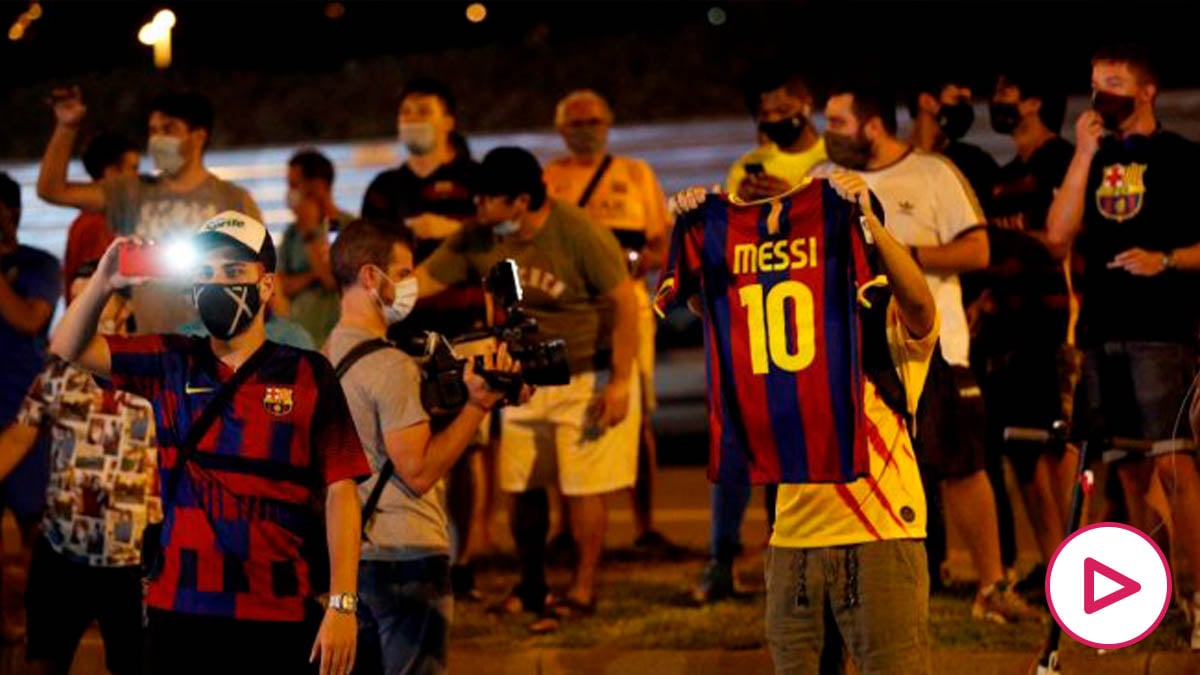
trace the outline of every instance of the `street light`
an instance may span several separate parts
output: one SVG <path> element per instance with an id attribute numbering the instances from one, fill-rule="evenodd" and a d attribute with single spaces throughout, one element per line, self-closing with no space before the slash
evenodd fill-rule
<path id="1" fill-rule="evenodd" d="M 42 17 L 42 9 L 40 3 L 34 0 L 26 11 L 21 14 L 10 28 L 8 36 L 11 41 L 18 41 L 22 39 L 33 22 Z"/>
<path id="2" fill-rule="evenodd" d="M 480 23 L 486 19 L 487 13 L 487 7 L 482 3 L 476 2 L 469 5 L 466 9 L 466 18 L 472 23 Z"/>
<path id="3" fill-rule="evenodd" d="M 138 38 L 141 43 L 154 48 L 154 63 L 157 68 L 164 69 L 171 65 L 171 32 L 176 22 L 176 18 L 173 12 L 167 8 L 159 11 L 150 22 L 143 25 L 139 31 Z"/>

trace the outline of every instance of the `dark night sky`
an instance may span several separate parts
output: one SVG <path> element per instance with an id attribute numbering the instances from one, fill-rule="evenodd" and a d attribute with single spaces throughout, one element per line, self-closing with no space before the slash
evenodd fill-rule
<path id="1" fill-rule="evenodd" d="M 1086 86 L 1087 53 L 1098 43 L 1114 39 L 1140 41 L 1155 45 L 1168 87 L 1200 85 L 1194 22 L 1184 19 L 1188 5 L 1128 1 L 1121 4 L 1005 2 L 908 3 L 812 2 L 728 2 L 680 3 L 623 2 L 487 3 L 489 18 L 481 25 L 468 24 L 463 15 L 467 2 L 407 3 L 347 2 L 345 16 L 336 21 L 325 18 L 325 2 L 228 2 L 122 3 L 44 1 L 44 14 L 23 41 L 0 43 L 0 87 L 24 86 L 117 67 L 150 63 L 149 49 L 136 42 L 136 29 L 162 6 L 170 6 L 180 18 L 174 37 L 177 67 L 254 69 L 271 71 L 336 69 L 349 60 L 384 54 L 439 51 L 498 43 L 521 43 L 540 33 L 550 47 L 589 35 L 638 35 L 654 41 L 688 26 L 705 25 L 707 8 L 720 5 L 728 14 L 726 24 L 706 30 L 704 48 L 740 49 L 760 56 L 796 60 L 827 71 L 887 68 L 881 74 L 905 80 L 924 63 L 951 63 L 986 78 L 999 63 L 1016 59 L 1048 64 Z M 0 3 L 0 20 L 5 28 L 28 6 L 24 1 Z"/>

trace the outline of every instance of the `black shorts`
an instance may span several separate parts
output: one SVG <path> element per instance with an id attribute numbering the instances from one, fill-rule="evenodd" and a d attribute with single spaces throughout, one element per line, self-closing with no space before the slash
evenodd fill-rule
<path id="1" fill-rule="evenodd" d="M 75 562 L 55 551 L 43 536 L 34 545 L 25 597 L 28 635 L 27 658 L 32 661 L 52 661 L 70 664 L 82 636 L 93 621 L 97 621 L 103 639 L 107 670 L 115 675 L 141 674 L 143 651 L 142 608 L 142 580 L 140 567 L 95 567 Z"/>
<path id="2" fill-rule="evenodd" d="M 147 611 L 146 648 L 147 675 L 307 675 L 319 673 L 319 664 L 310 664 L 308 660 L 319 629 L 320 615 L 315 609 L 305 621 L 289 622 L 255 621 L 184 614 L 151 609 Z"/>
<path id="3" fill-rule="evenodd" d="M 1060 443 L 1056 449 L 1053 444 L 1033 443 L 1004 443 L 1003 434 L 1005 427 L 1017 427 L 1047 430 L 1057 421 L 1065 419 L 1062 390 L 1065 365 L 1061 348 L 1053 344 L 1024 346 L 991 359 L 989 372 L 981 381 L 985 397 L 989 433 L 1012 463 L 1018 481 L 1023 484 L 1033 481 L 1038 458 L 1049 451 L 1063 451 Z"/>
<path id="4" fill-rule="evenodd" d="M 923 471 L 931 472 L 938 479 L 956 479 L 984 470 L 986 466 L 986 418 L 982 392 L 971 371 L 968 367 L 948 365 L 943 359 L 939 350 L 934 356 L 920 401 L 917 416 L 916 455 Z"/>

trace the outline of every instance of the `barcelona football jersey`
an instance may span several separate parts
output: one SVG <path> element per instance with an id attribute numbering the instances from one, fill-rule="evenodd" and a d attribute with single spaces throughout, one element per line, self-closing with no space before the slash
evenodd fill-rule
<path id="1" fill-rule="evenodd" d="M 1200 326 L 1200 302 L 1192 288 L 1189 273 L 1170 269 L 1152 276 L 1138 276 L 1110 263 L 1120 254 L 1136 248 L 1159 255 L 1200 243 L 1200 231 L 1189 214 L 1194 210 L 1197 168 L 1200 164 L 1200 145 L 1173 133 L 1161 130 L 1151 134 L 1103 138 L 1091 165 L 1084 201 L 1083 230 L 1079 241 L 1085 263 L 1080 342 L 1088 347 L 1111 341 L 1137 341 L 1193 344 Z"/>
<path id="2" fill-rule="evenodd" d="M 300 621 L 305 617 L 306 601 L 327 590 L 327 560 L 319 498 L 325 487 L 340 480 L 368 478 L 370 470 L 340 385 L 329 362 L 318 353 L 277 345 L 259 369 L 239 388 L 182 468 L 176 491 L 163 493 L 162 569 L 150 582 L 145 603 L 156 609 L 191 614 L 264 621 Z M 160 484 L 168 485 L 189 430 L 234 371 L 215 356 L 207 339 L 168 335 L 147 335 L 132 337 L 106 336 L 112 359 L 113 386 L 143 396 L 153 404 L 158 433 Z M 113 497 L 120 503 L 123 490 L 145 489 L 123 485 L 118 480 Z"/>
<path id="3" fill-rule="evenodd" d="M 703 307 L 710 437 L 709 476 L 713 481 L 762 484 L 771 483 L 849 482 L 867 474 L 869 464 L 862 404 L 864 387 L 858 293 L 873 278 L 856 206 L 842 199 L 825 180 L 811 180 L 781 197 L 763 202 L 740 204 L 725 196 L 711 195 L 699 208 L 681 216 L 675 224 L 667 267 L 656 302 L 660 311 L 673 302 L 698 297 Z"/>

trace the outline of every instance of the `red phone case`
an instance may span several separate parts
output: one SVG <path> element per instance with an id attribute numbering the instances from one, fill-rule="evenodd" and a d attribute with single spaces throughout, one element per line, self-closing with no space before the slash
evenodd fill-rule
<path id="1" fill-rule="evenodd" d="M 167 275 L 163 259 L 162 250 L 153 244 L 138 245 L 134 244 L 123 244 L 119 250 L 118 268 L 121 275 L 127 277 L 158 277 Z"/>

